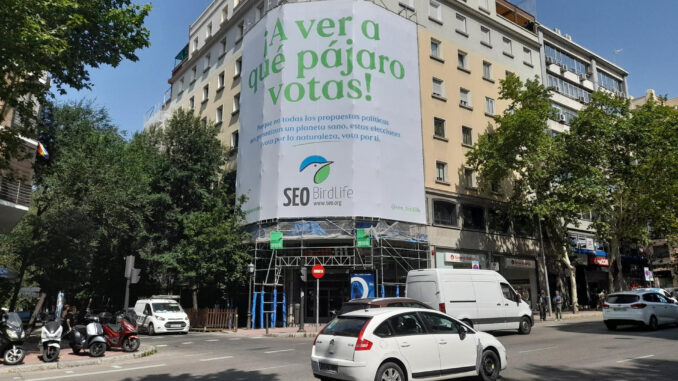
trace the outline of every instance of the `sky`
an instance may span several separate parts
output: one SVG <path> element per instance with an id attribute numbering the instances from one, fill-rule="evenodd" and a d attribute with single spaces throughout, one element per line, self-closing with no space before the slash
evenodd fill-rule
<path id="1" fill-rule="evenodd" d="M 559 28 L 563 34 L 570 34 L 575 42 L 622 67 L 629 72 L 628 82 L 630 94 L 635 97 L 642 96 L 649 87 L 655 89 L 658 95 L 678 96 L 678 35 L 675 30 L 675 15 L 678 10 L 678 0 L 516 0 L 516 4 L 521 3 L 524 8 L 533 12 L 536 1 L 536 15 L 539 22 L 551 28 Z M 66 96 L 57 96 L 57 101 L 78 101 L 84 98 L 93 100 L 96 104 L 107 108 L 113 121 L 121 129 L 131 133 L 142 130 L 144 115 L 153 105 L 161 102 L 165 91 L 170 88 L 168 82 L 176 55 L 188 41 L 188 28 L 209 4 L 212 0 L 156 0 L 151 2 L 154 7 L 145 23 L 151 34 L 151 47 L 138 52 L 139 60 L 135 62 L 124 61 L 117 68 L 105 67 L 90 70 L 93 86 L 92 90 L 75 91 L 70 89 Z M 145 3 L 149 1 L 134 0 L 138 3 Z"/>

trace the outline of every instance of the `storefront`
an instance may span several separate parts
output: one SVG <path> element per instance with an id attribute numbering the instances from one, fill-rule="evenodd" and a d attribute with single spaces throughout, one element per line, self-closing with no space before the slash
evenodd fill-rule
<path id="1" fill-rule="evenodd" d="M 519 292 L 524 300 L 528 301 L 532 308 L 536 305 L 537 285 L 536 263 L 534 259 L 508 257 L 504 257 L 501 261 L 495 255 L 492 260 L 497 261 L 501 264 L 499 272 L 505 277 L 516 291 Z"/>
<path id="2" fill-rule="evenodd" d="M 441 268 L 470 269 L 489 269 L 488 259 L 488 255 L 483 253 L 472 253 L 464 251 L 441 248 L 436 248 L 436 267 Z"/>

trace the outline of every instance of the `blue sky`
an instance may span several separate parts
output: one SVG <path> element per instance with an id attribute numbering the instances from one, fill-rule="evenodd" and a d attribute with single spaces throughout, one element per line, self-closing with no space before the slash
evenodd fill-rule
<path id="1" fill-rule="evenodd" d="M 675 72 L 678 62 L 678 34 L 675 29 L 675 15 L 678 10 L 678 0 L 527 0 L 523 6 L 531 9 L 530 2 L 536 1 L 537 19 L 550 28 L 557 27 L 564 33 L 570 34 L 577 43 L 618 64 L 629 72 L 629 90 L 632 96 L 643 96 L 647 88 L 654 88 L 661 96 L 678 97 L 678 76 Z M 126 61 L 116 68 L 106 67 L 89 70 L 94 85 L 91 91 L 71 91 L 65 96 L 56 96 L 59 101 L 87 99 L 94 99 L 96 104 L 107 107 L 114 122 L 123 130 L 133 132 L 141 130 L 144 115 L 153 105 L 162 101 L 163 94 L 169 87 L 168 83 L 175 56 L 188 41 L 188 27 L 209 4 L 212 0 L 157 0 L 152 2 L 154 7 L 145 25 L 151 32 L 151 47 L 138 52 L 139 61 L 133 63 Z M 615 56 L 612 51 L 624 49 Z"/>

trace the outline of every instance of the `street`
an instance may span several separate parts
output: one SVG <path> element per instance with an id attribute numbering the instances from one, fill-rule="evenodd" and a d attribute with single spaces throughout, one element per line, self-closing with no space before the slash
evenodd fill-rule
<path id="1" fill-rule="evenodd" d="M 615 332 L 609 332 L 599 319 L 578 319 L 564 322 L 537 323 L 529 336 L 523 336 L 509 332 L 496 334 L 508 350 L 509 367 L 501 374 L 503 380 L 602 380 L 673 379 L 678 369 L 678 362 L 675 358 L 678 338 L 678 328 L 671 326 L 652 332 L 636 328 L 624 328 Z M 192 333 L 185 335 L 142 337 L 142 341 L 156 345 L 158 353 L 150 357 L 122 362 L 68 369 L 60 369 L 0 377 L 3 380 L 75 380 L 79 379 L 116 380 L 254 380 L 307 381 L 314 380 L 310 370 L 309 356 L 313 338 L 289 338 L 255 337 L 237 334 L 211 333 Z"/>

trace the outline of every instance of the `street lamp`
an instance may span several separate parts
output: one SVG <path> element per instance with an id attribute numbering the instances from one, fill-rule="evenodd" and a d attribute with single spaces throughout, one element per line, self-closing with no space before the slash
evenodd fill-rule
<path id="1" fill-rule="evenodd" d="M 253 263 L 249 263 L 248 265 L 249 279 L 249 290 L 248 299 L 247 322 L 247 329 L 251 329 L 252 325 L 252 281 L 255 268 L 255 267 Z"/>

